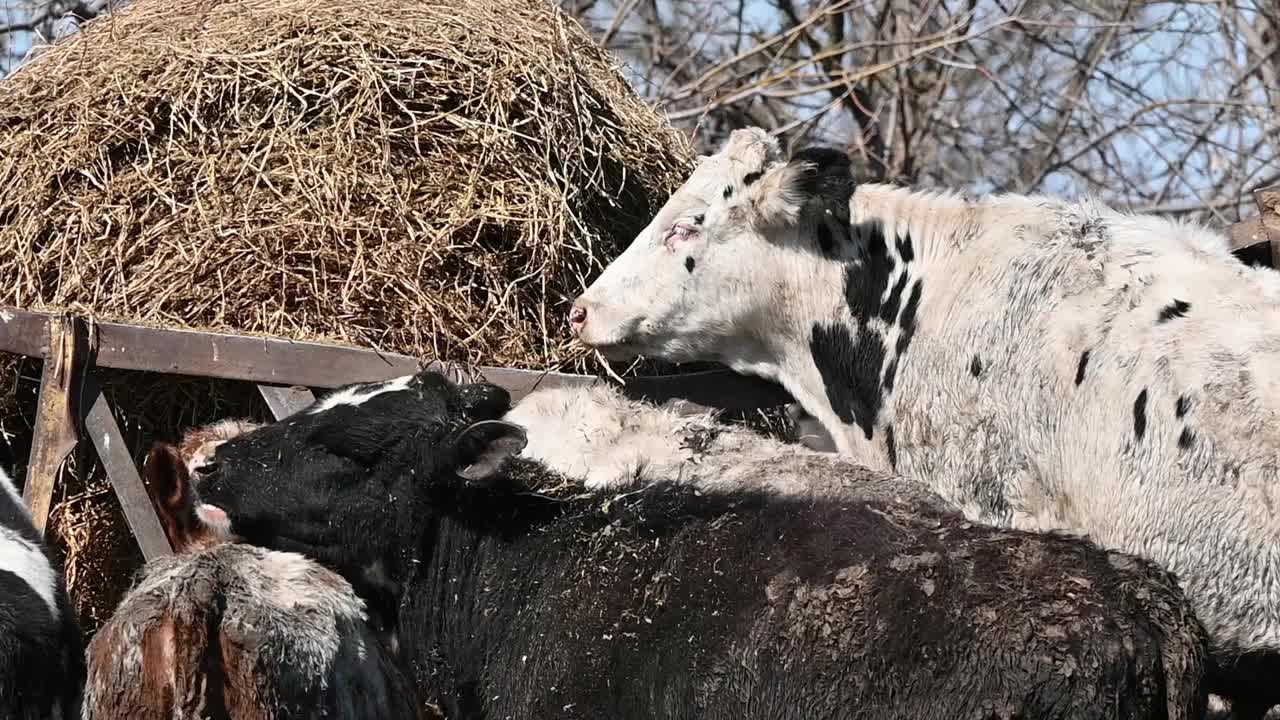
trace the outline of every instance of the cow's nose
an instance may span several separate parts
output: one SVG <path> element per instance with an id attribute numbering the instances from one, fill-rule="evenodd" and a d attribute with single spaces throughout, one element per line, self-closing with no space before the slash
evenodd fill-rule
<path id="1" fill-rule="evenodd" d="M 575 334 L 580 333 L 586 322 L 588 314 L 587 309 L 581 298 L 578 298 L 570 309 L 568 320 L 571 331 Z"/>

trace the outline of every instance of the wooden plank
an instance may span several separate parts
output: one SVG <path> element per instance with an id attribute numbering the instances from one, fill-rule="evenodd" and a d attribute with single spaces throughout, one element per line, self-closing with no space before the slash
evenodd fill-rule
<path id="1" fill-rule="evenodd" d="M 1260 213 L 1258 220 L 1270 243 L 1272 267 L 1280 270 L 1280 185 L 1255 190 L 1254 197 Z"/>
<path id="2" fill-rule="evenodd" d="M 92 402 L 84 419 L 85 431 L 93 443 L 123 510 L 130 528 L 147 561 L 171 553 L 172 549 L 154 508 L 147 490 L 134 464 L 109 404 L 100 387 L 91 381 L 88 396 Z"/>
<path id="3" fill-rule="evenodd" d="M 236 380 L 265 384 L 331 388 L 353 382 L 375 381 L 415 372 L 422 366 L 415 357 L 319 343 L 185 330 L 161 329 L 114 323 L 97 323 L 96 366 Z M 723 370 L 677 375 L 626 379 L 628 393 L 660 401 L 677 397 L 728 410 L 742 410 L 790 402 L 789 395 L 772 382 Z M 600 380 L 592 376 L 490 367 L 476 368 L 485 379 L 508 389 L 515 401 L 536 387 L 590 384 Z M 0 350 L 42 357 L 47 348 L 33 348 L 31 339 L 0 335 Z M 30 316 L 44 317 L 42 313 L 0 307 L 17 327 L 24 327 Z M 443 371 L 451 369 L 440 363 L 427 363 L 427 367 Z"/>
<path id="4" fill-rule="evenodd" d="M 45 357 L 49 347 L 49 339 L 47 325 L 49 318 L 57 315 L 50 313 L 37 313 L 18 310 L 0 305 L 0 351 L 31 357 Z"/>
<path id="5" fill-rule="evenodd" d="M 314 402 L 316 396 L 306 387 L 289 387 L 259 384 L 257 389 L 266 402 L 274 418 L 278 421 L 305 408 Z"/>
<path id="6" fill-rule="evenodd" d="M 1254 194 L 1255 201 L 1263 218 L 1273 221 L 1268 226 L 1273 229 L 1280 228 L 1280 184 L 1256 190 Z"/>
<path id="7" fill-rule="evenodd" d="M 1268 241 L 1269 237 L 1260 217 L 1252 217 L 1226 227 L 1225 231 L 1228 237 L 1230 249 L 1234 252 L 1263 243 Z"/>
<path id="8" fill-rule="evenodd" d="M 56 484 L 66 459 L 78 444 L 78 420 L 77 401 L 90 353 L 88 332 L 84 324 L 68 315 L 48 317 L 46 332 L 52 350 L 43 361 L 33 439 L 23 496 L 37 531 L 43 534 L 46 528 Z"/>

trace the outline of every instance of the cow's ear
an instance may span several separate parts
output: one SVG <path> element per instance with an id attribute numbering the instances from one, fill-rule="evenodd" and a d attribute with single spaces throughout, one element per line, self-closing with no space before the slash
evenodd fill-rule
<path id="1" fill-rule="evenodd" d="M 741 207 L 746 210 L 747 219 L 752 226 L 764 230 L 791 227 L 799 220 L 805 201 L 802 178 L 806 166 L 791 163 L 779 165 L 747 177 Z"/>
<path id="2" fill-rule="evenodd" d="M 225 510 L 209 504 L 199 504 L 187 465 L 176 447 L 166 442 L 156 442 L 152 446 L 144 463 L 143 474 L 147 481 L 148 491 L 173 549 L 178 552 L 230 538 L 230 524 Z"/>
<path id="3" fill-rule="evenodd" d="M 527 434 L 523 427 L 509 422 L 498 420 L 489 420 L 476 423 L 461 430 L 456 437 L 454 444 L 457 454 L 459 476 L 471 482 L 482 482 L 493 478 L 509 458 L 519 455 L 527 444 Z"/>
<path id="4" fill-rule="evenodd" d="M 167 536 L 174 549 L 179 550 L 187 544 L 187 540 L 198 521 L 195 511 L 194 498 L 189 471 L 178 449 L 167 442 L 156 442 L 152 446 L 143 465 L 143 473 L 149 493 Z"/>
<path id="5" fill-rule="evenodd" d="M 748 200 L 753 207 L 756 222 L 775 227 L 804 223 L 813 227 L 825 226 L 827 231 L 821 234 L 836 243 L 849 240 L 850 202 L 856 186 L 848 153 L 832 148 L 812 147 L 799 151 L 785 164 L 766 172 L 754 186 L 748 187 Z M 833 247 L 823 251 L 839 251 Z"/>
<path id="6" fill-rule="evenodd" d="M 750 127 L 732 131 L 718 154 L 727 155 L 741 167 L 761 169 L 779 162 L 783 159 L 781 146 L 777 139 L 761 128 L 757 127 Z"/>

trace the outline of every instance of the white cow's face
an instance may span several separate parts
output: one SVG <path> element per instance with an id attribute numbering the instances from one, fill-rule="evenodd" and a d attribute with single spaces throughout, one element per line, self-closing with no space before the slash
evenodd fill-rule
<path id="1" fill-rule="evenodd" d="M 676 191 L 650 224 L 575 302 L 569 317 L 571 328 L 584 343 L 617 360 L 640 354 L 677 361 L 742 359 L 787 321 L 781 312 L 800 290 L 795 285 L 814 278 L 814 266 L 825 261 L 813 224 L 826 210 L 814 202 L 824 171 L 803 160 L 787 164 L 781 157 L 776 140 L 755 128 L 735 131 L 718 154 L 702 158 L 689 180 Z M 839 199 L 841 221 L 847 228 L 848 194 Z M 852 186 L 846 157 L 841 169 L 850 193 Z"/>

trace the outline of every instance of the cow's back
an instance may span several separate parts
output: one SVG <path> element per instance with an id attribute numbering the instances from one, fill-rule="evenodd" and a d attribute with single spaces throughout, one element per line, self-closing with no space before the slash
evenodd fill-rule
<path id="1" fill-rule="evenodd" d="M 1101 544 L 1143 554 L 1176 573 L 1196 603 L 1211 634 L 1246 647 L 1280 647 L 1280 624 L 1272 598 L 1280 597 L 1280 527 L 1273 510 L 1280 501 L 1280 382 L 1267 368 L 1280 367 L 1280 280 L 1273 271 L 1248 268 L 1232 257 L 1216 236 L 1188 225 L 1121 214 L 1096 205 L 1043 202 L 987 225 L 950 267 L 960 275 L 933 283 L 936 293 L 924 292 L 922 325 L 900 374 L 892 415 L 902 473 L 924 479 L 975 518 L 1031 529 L 1064 529 L 1089 535 Z"/>
<path id="2" fill-rule="evenodd" d="M 1077 540 L 995 530 L 951 516 L 927 518 L 896 504 L 777 503 L 700 516 L 696 508 L 666 506 L 656 494 L 682 494 L 688 489 L 654 487 L 646 501 L 617 497 L 613 523 L 568 519 L 524 533 L 519 512 L 494 521 L 507 531 L 499 534 L 446 520 L 426 569 L 402 606 L 403 634 L 414 657 L 434 659 L 419 664 L 419 679 L 431 696 L 442 698 L 446 714 L 473 717 L 555 717 L 740 718 L 856 717 L 895 718 L 987 718 L 996 706 L 1021 717 L 1188 717 L 1203 706 L 1204 636 L 1172 579 L 1141 561 L 1101 551 Z"/>
<path id="3" fill-rule="evenodd" d="M 200 717 L 208 715 L 236 720 L 278 720 L 312 718 L 417 718 L 414 696 L 364 620 L 362 606 L 342 579 L 299 556 L 246 546 L 224 544 L 200 551 L 153 560 L 107 624 L 95 636 L 88 651 L 89 675 L 85 699 L 85 719 Z"/>

